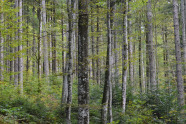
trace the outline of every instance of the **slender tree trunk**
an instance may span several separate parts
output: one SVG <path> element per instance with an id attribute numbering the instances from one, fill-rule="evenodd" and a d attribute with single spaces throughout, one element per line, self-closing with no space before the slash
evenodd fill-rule
<path id="1" fill-rule="evenodd" d="M 46 78 L 46 80 L 49 84 L 49 78 L 48 80 L 49 73 L 49 69 L 48 54 L 48 49 L 47 40 L 47 36 L 46 27 L 47 29 L 46 22 L 46 9 L 45 0 L 42 0 L 42 17 L 43 29 L 43 33 L 42 38 L 43 36 L 43 51 L 44 55 L 43 53 L 44 57 L 44 71 Z"/>
<path id="2" fill-rule="evenodd" d="M 110 20 L 110 30 L 109 28 L 106 30 L 109 30 L 108 33 L 110 36 L 108 36 L 108 40 L 110 37 L 110 41 L 111 49 L 110 47 L 111 55 L 109 58 L 110 60 L 110 72 L 111 70 L 110 74 L 109 93 L 109 102 L 108 100 L 109 104 L 108 103 L 109 107 L 108 116 L 109 123 L 112 123 L 113 119 L 112 114 L 112 92 L 113 82 L 115 85 L 114 81 L 115 82 L 112 78 L 114 78 L 114 71 L 113 73 L 114 69 L 113 67 L 114 65 L 114 55 L 113 57 L 114 53 L 113 49 L 114 47 L 114 38 L 115 28 L 114 30 L 115 26 L 114 28 L 115 24 L 114 26 L 115 22 L 114 24 L 115 19 L 114 21 L 115 12 L 116 0 L 110 0 L 110 6 L 108 18 L 108 25 Z"/>
<path id="3" fill-rule="evenodd" d="M 27 44 L 27 48 L 26 55 L 27 53 L 26 64 L 26 81 L 28 81 L 29 74 L 30 62 L 30 51 L 29 44 L 30 46 L 29 41 L 29 17 L 28 12 L 29 14 L 29 8 L 27 4 L 26 7 L 26 13 L 23 15 L 26 15 L 26 31 L 27 35 L 26 33 L 27 41 L 26 39 Z M 28 5 L 28 2 L 27 3 Z"/>
<path id="4" fill-rule="evenodd" d="M 99 47 L 100 35 L 100 31 L 99 27 L 100 29 L 99 25 L 100 21 L 99 23 L 100 18 L 99 20 L 99 15 L 97 17 L 97 34 L 98 32 L 97 38 L 96 47 L 97 61 L 96 60 L 97 66 L 97 71 L 96 75 L 97 79 L 97 84 L 100 85 L 100 64 L 99 66 L 100 62 L 99 53 Z M 97 4 L 97 14 L 99 14 L 99 6 Z"/>
<path id="5" fill-rule="evenodd" d="M 128 59 L 128 39 L 127 26 L 128 28 L 127 22 L 128 18 L 127 20 L 128 16 L 127 18 L 128 6 L 128 2 L 129 1 L 125 0 L 123 2 L 124 15 L 123 16 L 123 36 L 122 51 L 122 112 L 125 113 L 126 107 L 126 92 L 127 80 L 128 62 L 127 63 Z"/>
<path id="6" fill-rule="evenodd" d="M 35 34 L 35 29 L 36 28 L 35 25 L 33 24 L 33 47 L 32 47 L 32 52 L 33 54 L 31 55 L 36 56 L 36 38 L 35 37 L 36 34 Z M 34 76 L 36 74 L 36 63 L 35 60 L 32 61 L 32 71 Z M 35 16 L 35 8 L 33 4 L 33 10 L 32 11 L 33 11 L 33 16 Z M 34 3 L 33 3 L 34 4 Z"/>
<path id="7" fill-rule="evenodd" d="M 153 39 L 152 24 L 152 15 L 151 0 L 148 0 L 147 5 L 147 36 L 148 44 L 146 45 L 149 45 L 148 54 L 149 52 L 149 63 L 150 73 L 150 77 L 151 91 L 153 92 L 157 90 L 156 76 L 155 59 L 154 46 Z"/>
<path id="8" fill-rule="evenodd" d="M 2 34 L 4 23 L 4 13 L 2 12 L 0 16 L 0 22 L 1 20 L 0 24 L 1 23 L 0 25 L 3 27 L 1 28 L 2 32 L 1 30 L 0 33 L 0 41 L 1 39 L 0 43 L 1 41 L 0 50 L 0 63 L 1 61 L 0 66 L 0 80 L 3 81 L 4 79 L 4 74 L 3 76 L 4 68 L 4 43 L 3 32 Z M 2 8 L 1 8 L 2 10 L 4 9 Z"/>
<path id="9" fill-rule="evenodd" d="M 142 86 L 142 92 L 145 93 L 146 82 L 145 77 L 145 71 L 144 67 L 145 69 L 144 65 L 145 67 L 144 63 L 143 50 L 143 46 L 140 47 L 142 47 L 141 52 L 141 57 L 140 55 L 141 59 L 141 72 Z"/>
<path id="10" fill-rule="evenodd" d="M 68 50 L 66 58 L 67 61 L 66 62 L 67 65 L 66 68 L 67 75 L 68 89 L 67 106 L 66 109 L 66 116 L 67 124 L 70 124 L 71 122 L 71 112 L 72 96 L 72 89 L 73 73 L 72 74 L 73 66 L 73 55 L 72 50 L 74 37 L 73 39 L 73 19 L 74 3 L 76 1 L 72 0 L 68 0 L 67 3 L 68 20 L 68 29 L 69 27 L 68 36 Z"/>
<path id="11" fill-rule="evenodd" d="M 150 72 L 149 59 L 149 52 L 148 54 L 149 48 L 148 36 L 147 25 L 146 23 L 145 25 L 145 30 L 146 44 L 146 92 L 148 93 L 150 89 Z"/>
<path id="12" fill-rule="evenodd" d="M 175 40 L 175 44 L 176 60 L 176 72 L 177 80 L 178 96 L 178 102 L 180 106 L 183 106 L 185 104 L 184 101 L 184 90 L 183 81 L 182 74 L 181 53 L 180 43 L 179 30 L 179 25 L 178 10 L 178 4 L 177 0 L 173 0 L 173 7 L 174 23 L 174 30 Z"/>
<path id="13" fill-rule="evenodd" d="M 18 84 L 18 54 L 17 56 L 18 52 L 18 47 L 16 46 L 14 51 L 16 54 L 16 56 L 14 58 L 14 84 L 17 88 Z M 15 36 L 15 41 L 18 41 L 18 32 L 16 29 Z M 18 0 L 15 0 L 15 8 L 18 8 Z M 17 19 L 19 15 L 18 16 L 18 11 L 16 14 Z M 18 20 L 17 21 L 18 23 Z"/>
<path id="14" fill-rule="evenodd" d="M 108 110 L 109 112 L 109 123 L 113 122 L 112 121 L 112 115 L 110 114 L 112 114 L 111 110 L 112 112 L 111 102 L 113 100 L 110 99 L 112 95 L 112 91 L 111 74 L 112 74 L 111 71 L 112 55 L 112 43 L 111 39 L 112 41 L 111 24 L 110 10 L 111 8 L 111 0 L 107 0 L 107 38 L 108 42 L 107 47 L 107 54 L 106 63 L 105 80 L 103 95 L 102 104 L 101 118 L 102 124 L 107 124 L 107 116 Z M 108 109 L 109 106 L 109 110 Z"/>
<path id="15" fill-rule="evenodd" d="M 115 30 L 113 36 L 114 34 L 114 70 L 115 68 L 114 73 L 115 86 L 119 84 L 119 69 L 118 65 L 119 61 L 119 53 L 117 49 L 118 49 L 117 33 L 117 30 Z M 117 22 L 115 19 L 115 27 L 117 27 Z"/>
<path id="16" fill-rule="evenodd" d="M 13 82 L 14 77 L 13 72 L 14 74 L 14 60 L 10 60 L 10 82 Z M 10 43 L 11 41 L 10 46 L 12 46 L 13 42 L 13 35 L 11 35 L 10 39 L 11 37 L 10 41 Z M 13 48 L 14 47 L 10 47 L 10 54 L 13 54 L 14 52 Z"/>
<path id="17" fill-rule="evenodd" d="M 56 30 L 53 30 L 51 34 L 52 34 L 52 72 L 54 75 L 57 71 L 57 67 L 56 52 Z M 55 18 L 56 14 L 56 9 L 55 11 L 56 4 L 54 0 L 53 5 L 52 11 L 53 15 L 52 21 L 53 23 L 53 28 L 57 27 L 56 26 L 56 16 Z"/>
<path id="18" fill-rule="evenodd" d="M 62 65 L 63 78 L 63 82 L 62 97 L 62 101 L 60 102 L 62 102 L 61 106 L 63 107 L 63 105 L 67 103 L 68 89 L 67 78 L 66 73 L 66 69 L 65 71 L 66 66 L 64 65 L 66 65 L 65 60 L 65 50 L 64 35 L 64 28 L 63 30 L 64 22 L 64 18 L 63 14 L 65 13 L 62 13 L 62 43 L 63 41 L 62 46 L 62 63 L 63 67 Z"/>
<path id="19" fill-rule="evenodd" d="M 143 69 L 142 65 L 141 61 L 142 63 L 142 49 L 141 51 L 142 47 L 141 34 L 142 36 L 141 31 L 141 17 L 139 17 L 139 23 L 138 21 L 139 25 L 138 23 L 139 27 L 138 29 L 139 35 L 138 33 L 139 47 L 139 80 L 140 90 L 141 94 L 143 90 L 142 87 L 142 67 Z"/>
<path id="20" fill-rule="evenodd" d="M 162 31 L 162 37 L 164 45 L 163 55 L 164 63 L 164 74 L 166 82 L 166 84 L 164 85 L 168 86 L 168 90 L 167 88 L 169 94 L 170 85 L 169 76 L 169 65 L 168 61 L 169 59 L 168 48 L 167 33 L 167 27 L 165 26 L 163 26 Z"/>
<path id="21" fill-rule="evenodd" d="M 79 5 L 78 3 L 79 8 L 79 12 L 78 29 L 79 29 L 78 34 L 78 103 L 79 107 L 78 112 L 78 124 L 89 124 L 89 106 L 88 108 L 89 100 L 89 88 L 88 71 L 88 1 L 83 0 L 79 0 Z"/>
<path id="22" fill-rule="evenodd" d="M 52 68 L 52 60 L 53 62 L 52 53 L 53 49 L 52 44 L 53 40 L 52 42 L 53 39 L 52 38 L 53 33 L 52 26 L 51 22 L 52 24 L 52 15 L 54 14 L 50 15 L 49 15 L 48 19 L 49 17 L 50 26 L 49 24 L 50 32 L 50 33 L 48 37 L 49 37 L 49 45 L 48 43 L 49 49 L 49 71 L 52 72 L 53 71 Z"/>
<path id="23" fill-rule="evenodd" d="M 42 64 L 41 66 L 42 57 L 41 59 L 42 55 L 42 49 L 41 45 L 42 41 L 42 28 L 43 30 L 42 21 L 42 15 L 41 17 L 42 13 L 42 12 L 40 8 L 38 9 L 38 13 L 37 16 L 38 14 L 39 26 L 38 41 L 38 53 L 37 66 L 38 70 L 37 68 L 38 73 L 37 71 L 38 75 L 38 94 L 40 91 L 40 84 L 42 69 Z M 41 7 L 41 1 L 40 3 L 40 7 Z"/>
<path id="24" fill-rule="evenodd" d="M 22 26 L 23 25 L 22 22 L 22 14 L 23 16 L 22 12 L 22 8 L 23 8 L 22 4 L 22 0 L 19 0 L 19 19 L 20 17 L 19 21 L 20 25 L 19 26 L 19 51 L 21 52 L 19 58 L 19 73 L 18 78 L 19 76 L 20 93 L 23 94 L 23 54 L 22 56 L 23 52 L 22 54 L 23 47 L 22 42 L 22 35 L 23 31 Z"/>
<path id="25" fill-rule="evenodd" d="M 94 17 L 93 13 L 94 15 L 93 11 L 94 13 L 93 7 L 91 4 L 91 31 L 92 35 L 91 33 L 92 48 L 92 57 L 93 55 L 92 60 L 92 68 L 93 82 L 95 82 L 96 75 L 95 66 L 95 58 L 94 60 L 95 52 L 95 44 L 94 31 Z M 92 0 L 92 5 L 94 1 L 95 0 Z"/>
<path id="26" fill-rule="evenodd" d="M 183 63 L 184 67 L 183 65 L 184 69 L 183 71 L 184 79 L 184 85 L 185 83 L 184 88 L 185 90 L 184 91 L 186 94 L 186 16 L 185 18 L 186 14 L 186 0 L 181 0 L 181 15 L 182 29 L 182 35 L 183 49 L 183 59 L 184 65 Z M 186 100 L 186 97 L 185 98 Z"/>
<path id="27" fill-rule="evenodd" d="M 128 23 L 128 27 L 129 39 L 129 46 L 128 44 L 129 49 L 128 47 L 129 57 L 128 56 L 129 60 L 129 75 L 130 85 L 132 89 L 131 90 L 132 94 L 133 92 L 134 83 L 133 68 L 134 68 L 133 65 L 133 48 L 132 35 L 131 37 L 132 33 L 132 25 L 131 18 L 131 14 L 129 14 L 128 20 L 129 19 Z M 130 9 L 131 9 L 130 5 L 128 3 L 128 9 L 129 13 L 130 13 Z M 131 2 L 131 0 L 128 1 Z"/>
<path id="28" fill-rule="evenodd" d="M 65 46 L 63 32 L 63 28 L 62 30 L 62 37 L 63 45 L 62 58 L 63 68 L 62 66 L 63 71 L 62 69 L 63 73 L 63 82 L 62 97 L 62 107 L 64 103 L 65 105 L 67 103 L 68 91 L 67 75 L 66 72 L 67 74 L 66 69 L 67 68 L 66 65 L 67 67 L 65 60 Z M 62 21 L 63 23 L 63 20 Z M 63 27 L 63 24 L 62 25 Z"/>
<path id="29" fill-rule="evenodd" d="M 184 61 L 184 67 L 185 67 L 185 69 L 184 69 L 184 92 L 186 93 L 186 76 L 185 75 L 186 75 L 186 61 Z M 185 12 L 185 21 L 186 21 L 186 0 L 185 0 L 185 4 L 184 4 L 185 6 L 184 6 L 184 12 Z M 186 39 L 184 44 L 184 51 L 186 51 Z M 185 37 L 186 37 L 186 22 L 185 22 Z M 186 100 L 186 97 L 185 97 L 185 100 Z M 186 56 L 186 54 L 184 56 Z M 186 53 L 186 52 L 185 52 Z"/>

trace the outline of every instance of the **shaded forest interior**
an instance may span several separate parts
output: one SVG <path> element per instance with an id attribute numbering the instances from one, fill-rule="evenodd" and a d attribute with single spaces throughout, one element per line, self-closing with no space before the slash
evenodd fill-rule
<path id="1" fill-rule="evenodd" d="M 54 124 L 141 124 L 182 124 L 186 123 L 185 96 L 186 90 L 186 0 L 0 0 L 0 123 L 4 124 L 21 123 Z"/>

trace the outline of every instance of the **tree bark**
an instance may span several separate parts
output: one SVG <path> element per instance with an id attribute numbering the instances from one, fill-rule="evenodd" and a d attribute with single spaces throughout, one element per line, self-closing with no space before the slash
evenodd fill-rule
<path id="1" fill-rule="evenodd" d="M 43 51 L 44 55 L 43 53 L 44 57 L 44 71 L 46 78 L 46 80 L 49 84 L 49 78 L 48 80 L 49 73 L 49 69 L 48 54 L 48 50 L 47 39 L 46 24 L 46 9 L 45 0 L 42 0 L 42 21 L 43 29 L 43 33 L 42 38 L 43 36 Z"/>
<path id="2" fill-rule="evenodd" d="M 150 83 L 151 87 L 150 87 L 152 92 L 156 91 L 157 90 L 156 75 L 155 58 L 154 47 L 153 38 L 152 25 L 153 27 L 152 22 L 152 11 L 151 4 L 151 0 L 148 0 L 147 5 L 147 36 L 148 44 L 146 45 L 149 45 L 148 54 L 149 52 L 149 66 L 150 70 L 149 68 L 150 72 Z"/>
<path id="3" fill-rule="evenodd" d="M 186 0 L 181 0 L 181 15 L 182 29 L 182 35 L 183 49 L 183 59 L 184 65 L 183 63 L 184 67 L 183 65 L 184 69 L 183 71 L 184 79 L 184 84 L 186 84 L 186 16 L 185 18 L 186 14 Z M 184 85 L 184 91 L 186 94 L 186 85 Z"/>
<path id="4" fill-rule="evenodd" d="M 97 34 L 98 32 L 97 38 L 96 47 L 97 61 L 96 60 L 97 68 L 96 76 L 97 78 L 97 84 L 100 85 L 100 64 L 99 66 L 100 62 L 99 53 L 99 48 L 100 34 L 100 29 L 99 25 L 100 21 L 99 23 L 100 18 L 99 20 L 99 15 L 97 17 Z M 97 4 L 97 14 L 99 14 L 99 6 Z"/>
<path id="5" fill-rule="evenodd" d="M 75 1 L 73 0 L 67 0 L 67 4 L 68 20 L 68 30 L 69 28 L 68 33 L 68 51 L 66 57 L 66 65 L 67 63 L 66 68 L 67 75 L 68 89 L 67 103 L 66 112 L 66 118 L 67 124 L 71 124 L 71 112 L 72 96 L 72 89 L 73 73 L 73 52 L 72 50 L 74 37 L 73 39 L 73 17 L 74 5 Z"/>
<path id="6" fill-rule="evenodd" d="M 139 47 L 139 84 L 140 88 L 140 92 L 141 94 L 143 90 L 142 87 L 142 70 L 143 66 L 142 68 L 142 62 L 141 64 L 142 60 L 142 49 L 141 51 L 142 47 L 141 34 L 142 36 L 141 31 L 141 17 L 139 17 L 139 23 L 138 21 L 139 28 L 138 29 L 139 35 L 138 33 Z"/>
<path id="7" fill-rule="evenodd" d="M 107 47 L 107 51 L 106 64 L 105 77 L 105 81 L 103 94 L 102 105 L 101 118 L 102 124 L 107 124 L 107 120 L 108 106 L 109 108 L 109 123 L 112 122 L 112 118 L 111 114 L 112 108 L 110 106 L 112 100 L 110 99 L 112 95 L 112 89 L 111 76 L 111 72 L 112 50 L 112 43 L 111 26 L 111 20 L 110 15 L 111 17 L 110 12 L 111 0 L 107 0 L 107 41 L 108 39 Z"/>
<path id="8" fill-rule="evenodd" d="M 36 56 L 36 41 L 35 34 L 36 36 L 35 32 L 35 28 L 36 28 L 34 24 L 33 25 L 33 42 L 32 46 L 33 44 L 32 51 L 32 55 L 35 56 Z M 32 62 L 32 70 L 34 76 L 36 73 L 36 63 L 34 59 Z M 35 16 L 35 12 L 34 1 L 33 3 L 33 8 L 32 13 L 33 11 L 33 16 Z"/>
<path id="9" fill-rule="evenodd" d="M 129 75 L 130 85 L 132 89 L 131 90 L 132 94 L 133 92 L 134 83 L 133 68 L 134 68 L 133 65 L 133 48 L 132 35 L 131 37 L 132 33 L 132 25 L 131 18 L 131 14 L 130 14 L 129 14 L 128 19 L 129 19 L 128 23 L 128 27 L 129 39 L 129 43 L 128 48 L 129 46 L 128 50 L 129 58 L 128 56 L 129 60 Z M 131 9 L 130 5 L 128 3 L 128 10 L 129 12 L 130 13 L 130 9 Z M 131 2 L 131 0 L 128 1 Z"/>
<path id="10" fill-rule="evenodd" d="M 37 68 L 38 78 L 38 94 L 40 91 L 40 84 L 42 69 L 42 63 L 41 65 L 42 61 L 42 43 L 41 45 L 42 41 L 42 28 L 43 30 L 42 21 L 42 15 L 41 17 L 42 13 L 41 8 L 40 10 L 41 6 L 41 0 L 40 3 L 40 9 L 39 7 L 37 13 L 39 22 L 39 26 L 38 41 L 38 55 L 37 62 L 37 66 L 38 70 Z"/>
<path id="11" fill-rule="evenodd" d="M 89 102 L 89 88 L 88 71 L 88 1 L 84 0 L 79 0 L 78 7 L 79 5 L 79 12 L 78 29 L 79 29 L 78 34 L 78 103 L 79 107 L 78 112 L 78 124 L 89 124 L 89 110 L 88 106 Z"/>
<path id="12" fill-rule="evenodd" d="M 96 73 L 95 68 L 95 58 L 94 60 L 95 52 L 95 44 L 94 31 L 94 15 L 93 11 L 94 13 L 93 6 L 91 5 L 91 34 L 92 48 L 92 74 L 93 78 L 92 76 L 93 82 L 95 82 Z M 93 4 L 94 0 L 91 0 L 92 3 L 91 4 Z"/>
<path id="13" fill-rule="evenodd" d="M 174 26 L 175 46 L 176 62 L 176 72 L 177 80 L 178 96 L 178 102 L 181 107 L 184 106 L 185 102 L 184 104 L 184 90 L 183 81 L 182 74 L 181 53 L 180 43 L 179 30 L 179 25 L 178 10 L 178 4 L 177 0 L 173 0 L 173 11 L 174 19 L 173 17 L 174 21 Z"/>
<path id="14" fill-rule="evenodd" d="M 52 72 L 54 75 L 57 71 L 57 67 L 56 52 L 56 30 L 52 30 Z M 53 28 L 57 27 L 56 26 L 56 16 L 55 18 L 56 14 L 56 10 L 55 9 L 56 5 L 55 0 L 53 2 L 52 14 L 53 12 L 52 20 L 53 24 Z"/>
<path id="15" fill-rule="evenodd" d="M 14 51 L 16 54 L 16 56 L 14 58 L 14 84 L 17 88 L 18 84 L 18 54 L 17 56 L 18 52 L 18 47 L 16 46 Z M 15 41 L 18 41 L 18 32 L 16 29 L 15 34 Z M 15 8 L 18 8 L 18 0 L 15 0 Z M 17 19 L 19 15 L 18 16 L 18 11 L 16 14 Z M 18 20 L 17 21 L 18 23 Z"/>
<path id="16" fill-rule="evenodd" d="M 19 73 L 18 78 L 19 76 L 20 93 L 23 94 L 23 54 L 22 56 L 23 52 L 22 54 L 23 47 L 22 42 L 22 35 L 23 31 L 22 26 L 23 25 L 22 22 L 22 14 L 23 16 L 22 11 L 22 0 L 19 0 L 19 19 L 20 17 L 19 21 L 20 25 L 19 26 L 19 51 L 21 52 L 19 58 Z"/>
<path id="17" fill-rule="evenodd" d="M 123 36 L 122 51 L 122 112 L 125 113 L 126 107 L 126 91 L 127 89 L 126 90 L 127 84 L 127 79 L 128 63 L 128 38 L 127 27 L 128 27 L 127 23 L 128 17 L 127 18 L 128 8 L 128 2 L 127 0 L 123 0 L 123 8 L 124 10 L 123 15 L 124 13 L 123 18 Z"/>
<path id="18" fill-rule="evenodd" d="M 1 28 L 2 26 L 0 33 L 0 41 L 1 39 L 0 43 L 1 41 L 0 50 L 0 63 L 1 61 L 0 66 L 1 64 L 0 69 L 0 80 L 3 81 L 4 79 L 4 74 L 3 76 L 4 68 L 4 39 L 2 31 L 3 31 L 4 19 L 4 12 L 2 12 L 0 16 L 0 22 L 1 20 L 0 24 L 1 22 Z M 1 8 L 2 10 L 4 9 L 2 8 Z"/>

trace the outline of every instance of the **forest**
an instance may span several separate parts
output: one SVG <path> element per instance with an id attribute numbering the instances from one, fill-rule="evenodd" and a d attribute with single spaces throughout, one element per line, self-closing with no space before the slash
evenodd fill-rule
<path id="1" fill-rule="evenodd" d="M 186 93 L 186 0 L 0 0 L 0 124 L 108 124 L 186 124 L 186 107 L 185 103 Z"/>

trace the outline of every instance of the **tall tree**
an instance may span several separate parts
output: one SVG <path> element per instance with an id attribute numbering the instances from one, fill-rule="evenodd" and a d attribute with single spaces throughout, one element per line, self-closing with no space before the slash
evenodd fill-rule
<path id="1" fill-rule="evenodd" d="M 4 15 L 3 8 L 1 8 L 2 14 L 1 12 L 0 19 L 0 24 L 1 22 L 0 26 L 1 24 L 0 38 L 0 60 L 1 64 L 0 69 L 0 80 L 3 81 L 4 79 L 3 73 L 4 71 L 4 44 L 3 29 L 4 19 Z M 2 2 L 3 5 L 4 0 L 0 1 Z"/>
<path id="2" fill-rule="evenodd" d="M 132 27 L 131 29 L 132 25 L 131 17 L 132 19 L 131 15 L 132 16 L 130 12 L 131 8 L 130 4 L 131 2 L 131 0 L 129 0 L 128 9 L 128 14 L 129 12 L 128 17 L 128 21 L 129 19 L 128 23 L 128 27 L 129 41 L 128 50 L 129 54 L 128 52 L 129 56 L 128 55 L 129 60 L 129 75 L 130 85 L 132 88 L 132 93 L 133 91 L 134 80 L 133 71 L 133 67 L 134 69 L 133 64 L 133 49 L 132 34 Z"/>
<path id="3" fill-rule="evenodd" d="M 183 49 L 183 59 L 184 65 L 185 65 L 186 65 L 186 16 L 185 18 L 186 14 L 186 4 L 185 6 L 186 2 L 185 0 L 181 0 L 181 15 L 182 29 L 182 35 Z M 185 66 L 184 67 L 184 69 L 183 74 L 186 75 L 186 66 Z M 184 83 L 186 83 L 186 77 L 184 77 Z"/>
<path id="4" fill-rule="evenodd" d="M 111 20 L 110 15 L 111 17 L 110 12 L 111 0 L 107 0 L 107 41 L 108 39 L 107 48 L 107 52 L 106 63 L 105 78 L 104 89 L 103 93 L 102 106 L 101 116 L 102 124 L 107 124 L 107 120 L 108 106 L 109 104 L 109 110 L 110 111 L 112 111 L 110 107 L 111 100 L 108 99 L 110 99 L 110 95 L 112 95 L 112 91 L 111 74 L 111 69 L 112 53 L 112 44 L 110 43 L 112 43 L 111 39 L 112 41 L 111 30 Z M 109 118 L 109 122 L 113 121 L 111 116 Z M 110 114 L 110 112 L 109 112 L 109 116 Z"/>
<path id="5" fill-rule="evenodd" d="M 43 32 L 43 36 L 42 34 L 43 40 L 43 51 L 44 55 L 43 53 L 44 57 L 44 71 L 46 78 L 47 82 L 50 82 L 48 81 L 49 71 L 49 67 L 48 56 L 48 52 L 47 37 L 47 31 L 46 27 L 47 29 L 46 20 L 46 9 L 45 0 L 42 0 L 42 4 L 41 2 L 42 8 L 42 18 Z"/>
<path id="6" fill-rule="evenodd" d="M 139 34 L 138 33 L 139 47 L 139 80 L 140 90 L 141 94 L 143 90 L 142 87 L 142 68 L 143 68 L 141 64 L 143 63 L 141 63 L 142 61 L 142 49 L 141 51 L 142 47 L 142 43 L 141 34 L 142 36 L 141 31 L 141 17 L 139 17 L 139 19 L 137 20 L 139 20 L 138 24 L 139 26 L 138 30 Z"/>
<path id="7" fill-rule="evenodd" d="M 79 12 L 78 29 L 79 29 L 78 34 L 78 103 L 79 107 L 78 112 L 78 124 L 89 124 L 89 110 L 88 106 L 89 102 L 89 88 L 88 71 L 88 1 L 84 0 L 79 0 L 78 7 L 79 5 Z"/>
<path id="8" fill-rule="evenodd" d="M 173 0 L 173 12 L 174 18 L 173 16 L 174 22 L 174 26 L 175 46 L 176 62 L 176 72 L 177 80 L 178 96 L 178 102 L 180 106 L 183 106 L 185 104 L 184 101 L 184 90 L 183 81 L 182 74 L 181 53 L 180 43 L 179 30 L 179 25 L 178 10 L 178 4 L 177 0 Z"/>
<path id="9" fill-rule="evenodd" d="M 126 107 L 126 92 L 127 88 L 126 90 L 127 84 L 127 77 L 128 65 L 128 61 L 127 63 L 128 59 L 128 34 L 127 30 L 128 24 L 127 26 L 128 22 L 127 24 L 128 16 L 127 18 L 128 8 L 128 2 L 127 0 L 123 0 L 123 35 L 122 50 L 122 112 L 125 113 Z"/>
<path id="10" fill-rule="evenodd" d="M 66 69 L 65 56 L 65 48 L 64 37 L 63 33 L 64 35 L 64 28 L 63 30 L 64 20 L 64 16 L 62 12 L 62 43 L 63 41 L 62 46 L 63 44 L 62 49 L 62 64 L 63 68 L 62 66 L 63 78 L 63 85 L 62 89 L 63 87 L 62 92 L 62 99 L 61 104 L 62 102 L 61 106 L 63 107 L 63 105 L 67 103 L 68 89 L 67 77 L 66 73 Z M 62 4 L 63 5 L 63 1 Z M 63 8 L 63 6 L 61 7 Z"/>
<path id="11" fill-rule="evenodd" d="M 17 56 L 18 52 L 17 54 L 18 50 L 17 44 L 14 51 L 16 54 L 16 56 L 14 58 L 14 84 L 17 88 L 18 84 L 18 54 Z M 15 41 L 18 41 L 18 32 L 16 29 L 15 34 Z M 17 10 L 19 5 L 18 4 L 18 0 L 15 0 L 15 7 Z M 18 16 L 18 12 L 16 12 L 16 16 L 18 19 L 19 14 Z M 18 23 L 18 20 L 17 21 Z"/>
<path id="12" fill-rule="evenodd" d="M 100 63 L 100 58 L 98 57 L 99 53 L 99 46 L 100 36 L 100 32 L 99 34 L 100 30 L 100 27 L 99 22 L 100 24 L 99 20 L 100 20 L 98 13 L 99 13 L 99 5 L 97 5 L 97 34 L 98 32 L 97 37 L 96 47 L 97 61 L 96 62 L 97 66 L 97 70 L 96 75 L 97 79 L 96 77 L 98 86 L 100 83 L 100 66 L 99 63 L 100 65 L 99 61 Z"/>
<path id="13" fill-rule="evenodd" d="M 92 35 L 91 33 L 92 48 L 91 47 L 92 51 L 92 56 L 96 55 L 95 54 L 95 44 L 94 31 L 94 12 L 93 8 L 94 0 L 91 0 L 91 31 Z M 94 82 L 95 80 L 96 75 L 95 64 L 95 60 L 93 56 L 92 58 L 92 77 Z"/>
<path id="14" fill-rule="evenodd" d="M 152 92 L 153 90 L 153 92 L 157 90 L 156 75 L 156 67 L 155 58 L 154 47 L 153 38 L 153 34 L 152 29 L 153 29 L 152 25 L 153 27 L 152 22 L 152 13 L 151 0 L 148 0 L 147 5 L 147 42 L 149 46 L 148 52 L 149 56 L 149 62 L 150 78 L 150 86 Z"/>
<path id="15" fill-rule="evenodd" d="M 36 55 L 36 39 L 35 35 L 36 35 L 35 33 L 35 29 L 36 27 L 34 23 L 33 24 L 33 44 L 31 45 L 33 45 L 32 49 L 32 53 L 35 57 Z M 36 70 L 36 63 L 34 59 L 32 62 L 32 71 L 34 76 L 36 73 L 35 74 Z M 35 16 L 35 8 L 33 4 L 33 10 L 32 8 L 33 16 Z M 34 5 L 34 2 L 33 3 Z"/>
<path id="16" fill-rule="evenodd" d="M 56 51 L 56 29 L 54 30 L 52 30 L 52 42 L 51 40 L 52 44 L 52 73 L 54 73 L 54 75 L 57 71 L 57 66 Z M 56 26 L 56 0 L 55 0 L 52 2 L 53 6 L 52 11 L 53 15 L 52 20 L 53 24 L 53 28 L 57 27 Z"/>
<path id="17" fill-rule="evenodd" d="M 72 72 L 73 66 L 72 68 L 73 64 L 73 56 L 72 58 L 73 54 L 72 52 L 73 40 L 73 14 L 75 1 L 73 0 L 67 0 L 67 4 L 68 20 L 68 51 L 66 57 L 66 67 L 68 87 L 68 92 L 67 103 L 66 114 L 67 124 L 70 124 L 71 122 L 71 112 L 72 96 L 72 88 L 73 74 L 73 70 Z"/>
<path id="18" fill-rule="evenodd" d="M 39 25 L 38 29 L 39 27 L 38 38 L 38 46 L 37 44 L 38 48 L 38 52 L 37 63 L 37 67 L 38 81 L 38 92 L 40 92 L 40 83 L 42 71 L 42 63 L 41 65 L 42 61 L 42 57 L 41 59 L 42 55 L 42 52 L 43 54 L 42 49 L 42 43 L 41 45 L 42 41 L 42 32 L 43 28 L 42 23 L 42 15 L 41 17 L 42 13 L 41 8 L 42 4 L 41 6 L 42 2 L 40 0 L 39 3 L 39 7 L 37 11 L 37 16 L 39 21 Z"/>
<path id="19" fill-rule="evenodd" d="M 22 13 L 23 9 L 22 11 L 23 7 L 22 4 L 23 4 L 22 0 L 19 0 L 19 4 L 18 2 L 19 6 L 19 31 L 18 29 L 19 35 L 19 49 L 20 53 L 19 60 L 19 73 L 18 78 L 19 76 L 20 93 L 23 94 L 23 67 L 24 66 L 23 63 L 24 65 L 23 60 L 22 49 L 23 51 L 22 38 L 23 29 L 22 26 L 23 25 L 22 18 L 23 13 L 22 15 Z"/>

